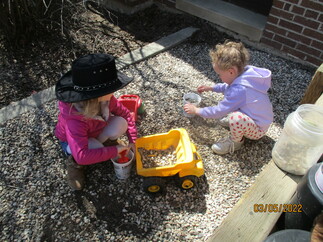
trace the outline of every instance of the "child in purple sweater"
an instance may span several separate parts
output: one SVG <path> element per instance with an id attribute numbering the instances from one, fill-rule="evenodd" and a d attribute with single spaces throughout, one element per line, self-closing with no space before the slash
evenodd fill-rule
<path id="1" fill-rule="evenodd" d="M 210 51 L 214 71 L 218 74 L 223 83 L 212 86 L 201 86 L 196 90 L 199 92 L 211 91 L 225 94 L 223 100 L 215 106 L 199 108 L 191 104 L 185 104 L 184 109 L 188 114 L 195 114 L 205 118 L 221 119 L 219 124 L 230 128 L 230 136 L 221 139 L 216 143 L 212 145 L 212 150 L 218 154 L 223 154 L 232 153 L 242 147 L 245 138 L 257 140 L 264 136 L 273 120 L 273 112 L 272 105 L 268 96 L 267 92 L 271 85 L 271 71 L 267 69 L 255 67 L 247 64 L 249 60 L 249 53 L 242 43 L 227 41 L 223 44 L 217 44 L 215 50 Z"/>

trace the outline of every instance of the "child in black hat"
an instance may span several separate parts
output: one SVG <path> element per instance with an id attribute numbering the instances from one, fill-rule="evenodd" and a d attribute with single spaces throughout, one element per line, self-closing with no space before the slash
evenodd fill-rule
<path id="1" fill-rule="evenodd" d="M 106 54 L 90 54 L 75 60 L 72 65 L 72 70 L 68 72 L 60 79 L 56 85 L 56 95 L 59 101 L 58 103 L 60 112 L 58 118 L 58 122 L 55 130 L 55 134 L 61 143 L 64 153 L 68 155 L 67 163 L 68 181 L 69 186 L 76 190 L 81 190 L 84 186 L 84 165 L 89 165 L 109 160 L 115 157 L 124 150 L 135 149 L 135 141 L 137 137 L 137 133 L 135 122 L 130 113 L 113 95 L 114 92 L 124 87 L 133 80 L 116 70 L 114 57 Z M 116 142 L 117 138 L 125 133 L 128 135 L 129 145 L 123 145 Z M 108 143 L 115 145 L 110 146 L 104 146 Z"/>

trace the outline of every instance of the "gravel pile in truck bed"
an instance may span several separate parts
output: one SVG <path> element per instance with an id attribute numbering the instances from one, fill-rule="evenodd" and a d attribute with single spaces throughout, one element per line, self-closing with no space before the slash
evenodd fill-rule
<path id="1" fill-rule="evenodd" d="M 57 118 L 57 105 L 55 101 L 49 102 L 39 108 L 0 125 L 0 205 L 0 241 L 205 241 L 221 223 L 262 169 L 271 160 L 271 151 L 282 130 L 282 126 L 288 114 L 296 109 L 314 72 L 303 66 L 255 49 L 250 49 L 252 64 L 272 70 L 273 76 L 270 97 L 274 107 L 275 119 L 267 135 L 258 141 L 247 140 L 243 148 L 235 153 L 221 156 L 213 153 L 210 148 L 216 140 L 227 135 L 228 131 L 217 124 L 217 120 L 208 120 L 197 117 L 185 118 L 182 112 L 183 94 L 195 91 L 200 84 L 210 85 L 219 81 L 212 69 L 208 54 L 209 46 L 202 43 L 192 43 L 188 41 L 179 46 L 123 70 L 126 74 L 134 76 L 135 81 L 114 95 L 118 97 L 123 94 L 138 94 L 144 103 L 146 113 L 138 127 L 139 137 L 154 134 L 167 132 L 174 128 L 185 128 L 203 160 L 205 169 L 205 177 L 199 179 L 196 188 L 186 191 L 181 190 L 172 179 L 168 181 L 166 193 L 159 196 L 152 196 L 142 192 L 142 178 L 136 175 L 134 169 L 130 178 L 124 182 L 115 178 L 112 162 L 107 162 L 87 167 L 86 187 L 83 191 L 75 192 L 71 191 L 64 179 L 66 173 L 59 145 L 53 133 Z M 222 99 L 222 94 L 203 93 L 200 106 L 214 105 Z M 250 212 L 254 209 L 250 203 Z"/>
<path id="2" fill-rule="evenodd" d="M 138 148 L 138 151 L 140 155 L 143 168 L 149 168 L 158 167 L 171 166 L 175 164 L 177 160 L 176 159 L 176 155 L 175 148 L 172 146 L 168 147 L 170 148 L 165 149 L 155 150 L 151 149 L 149 150 L 142 148 Z"/>

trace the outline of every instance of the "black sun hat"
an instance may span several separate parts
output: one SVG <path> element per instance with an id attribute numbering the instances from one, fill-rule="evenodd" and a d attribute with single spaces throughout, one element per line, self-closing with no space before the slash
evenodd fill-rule
<path id="1" fill-rule="evenodd" d="M 77 102 L 91 99 L 103 96 L 116 91 L 124 87 L 134 79 L 123 74 L 116 69 L 115 60 L 113 56 L 106 54 L 89 54 L 75 60 L 72 64 L 72 69 L 62 76 L 58 82 L 57 82 L 55 91 L 57 99 L 66 102 Z"/>

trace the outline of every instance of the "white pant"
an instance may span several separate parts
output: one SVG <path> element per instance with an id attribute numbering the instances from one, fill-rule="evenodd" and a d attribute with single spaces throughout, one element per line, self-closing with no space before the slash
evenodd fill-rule
<path id="1" fill-rule="evenodd" d="M 127 130 L 128 126 L 127 121 L 123 118 L 119 116 L 111 116 L 108 121 L 108 123 L 103 130 L 100 135 L 96 138 L 89 138 L 88 141 L 88 148 L 91 149 L 95 149 L 104 147 L 103 144 L 105 141 L 109 139 L 114 140 L 123 135 Z M 66 149 L 69 154 L 73 154 L 72 153 L 69 146 L 69 144 Z"/>

